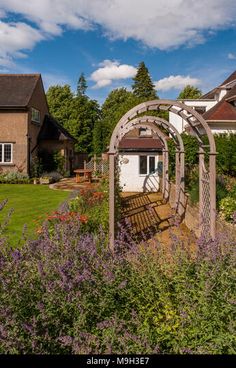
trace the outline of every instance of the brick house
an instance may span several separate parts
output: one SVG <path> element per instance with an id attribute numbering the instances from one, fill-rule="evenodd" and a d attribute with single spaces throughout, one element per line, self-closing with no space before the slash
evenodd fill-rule
<path id="1" fill-rule="evenodd" d="M 73 150 L 74 138 L 50 116 L 44 89 L 42 79 L 40 74 L 0 74 L 0 172 L 9 172 L 11 171 L 29 174 L 32 167 L 34 157 L 40 152 L 44 152 L 50 154 L 55 151 L 59 151 L 64 158 L 65 171 L 71 171 L 72 167 Z"/>

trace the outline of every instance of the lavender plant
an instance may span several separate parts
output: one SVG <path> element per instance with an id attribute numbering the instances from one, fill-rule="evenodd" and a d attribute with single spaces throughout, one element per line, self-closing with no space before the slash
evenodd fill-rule
<path id="1" fill-rule="evenodd" d="M 196 249 L 192 250 L 178 239 L 173 238 L 173 245 L 168 248 L 154 240 L 137 244 L 122 227 L 117 237 L 115 254 L 110 252 L 107 242 L 107 234 L 101 229 L 95 234 L 81 233 L 80 221 L 55 223 L 54 231 L 50 233 L 46 223 L 38 240 L 26 242 L 21 250 L 15 250 L 4 247 L 4 241 L 0 241 L 0 353 L 23 354 L 80 354 L 129 353 L 232 354 L 236 353 L 235 328 L 235 241 L 225 234 L 220 235 L 213 243 L 201 237 Z"/>

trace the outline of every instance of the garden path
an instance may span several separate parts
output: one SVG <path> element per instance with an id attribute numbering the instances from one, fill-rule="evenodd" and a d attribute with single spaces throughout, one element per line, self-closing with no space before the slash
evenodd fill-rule
<path id="1" fill-rule="evenodd" d="M 131 225 L 131 230 L 133 235 L 137 236 L 137 238 L 141 240 L 145 237 L 150 240 L 153 237 L 165 244 L 172 244 L 174 236 L 187 244 L 193 246 L 197 240 L 184 223 L 179 223 L 175 215 L 175 211 L 170 207 L 169 203 L 164 203 L 161 192 L 153 193 L 132 193 L 123 192 L 121 204 L 122 206 L 122 220 L 128 221 Z"/>
<path id="2" fill-rule="evenodd" d="M 75 177 L 70 177 L 72 178 L 65 178 L 61 180 L 60 181 L 50 185 L 49 187 L 52 189 L 57 190 L 74 191 L 85 188 L 96 188 L 98 182 L 95 181 L 91 183 L 87 182 L 87 181 L 79 183 L 76 183 Z"/>

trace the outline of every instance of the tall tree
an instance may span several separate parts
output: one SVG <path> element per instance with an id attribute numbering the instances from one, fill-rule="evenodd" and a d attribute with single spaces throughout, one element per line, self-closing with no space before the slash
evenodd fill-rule
<path id="1" fill-rule="evenodd" d="M 155 87 L 151 79 L 148 69 L 145 64 L 144 62 L 140 62 L 139 66 L 138 67 L 137 72 L 134 78 L 133 77 L 134 84 L 133 82 L 132 88 L 134 95 L 142 100 L 142 101 L 156 99 L 157 97 L 156 90 L 155 92 Z"/>
<path id="2" fill-rule="evenodd" d="M 69 85 L 59 86 L 61 85 L 54 85 L 56 86 L 51 86 L 48 90 L 46 94 L 50 114 L 54 116 L 58 121 L 58 122 L 64 126 L 65 125 L 67 121 L 69 121 L 71 114 L 73 111 L 73 94 Z"/>
<path id="3" fill-rule="evenodd" d="M 178 97 L 178 99 L 197 99 L 201 97 L 202 93 L 202 91 L 196 87 L 189 85 L 187 85 L 180 93 Z"/>
<path id="4" fill-rule="evenodd" d="M 77 96 L 84 96 L 87 89 L 87 83 L 85 78 L 84 73 L 81 73 L 81 74 L 78 81 L 77 86 Z"/>
<path id="5" fill-rule="evenodd" d="M 50 87 L 47 93 L 47 98 L 50 112 L 68 131 L 76 140 L 75 149 L 78 152 L 89 153 L 93 153 L 93 129 L 96 121 L 100 119 L 100 110 L 97 101 L 91 100 L 85 95 L 81 94 L 78 96 L 74 96 L 69 85 L 63 86 L 54 86 Z"/>

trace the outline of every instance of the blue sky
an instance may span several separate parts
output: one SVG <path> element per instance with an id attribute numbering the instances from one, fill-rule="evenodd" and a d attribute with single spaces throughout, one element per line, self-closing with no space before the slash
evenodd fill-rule
<path id="1" fill-rule="evenodd" d="M 43 0 L 0 0 L 0 73 L 41 73 L 46 90 L 50 85 L 69 83 L 74 91 L 81 71 L 85 74 L 88 84 L 87 94 L 102 103 L 112 88 L 122 87 L 131 88 L 132 78 L 140 61 L 144 61 L 156 86 L 159 97 L 174 99 L 186 84 L 196 85 L 205 92 L 219 84 L 236 69 L 236 0 L 154 0 Z"/>

